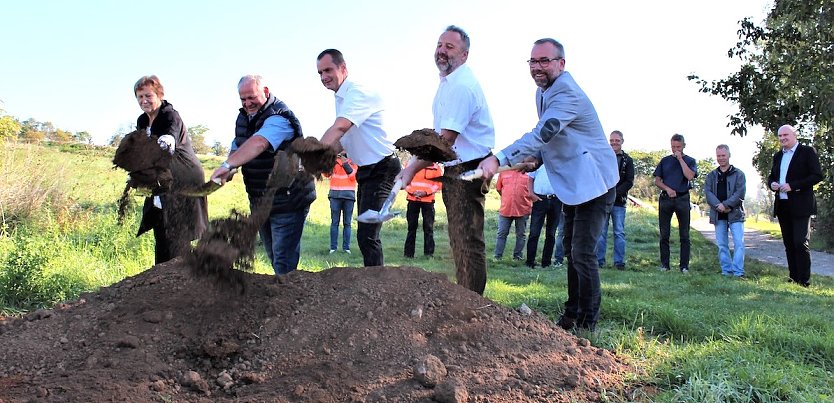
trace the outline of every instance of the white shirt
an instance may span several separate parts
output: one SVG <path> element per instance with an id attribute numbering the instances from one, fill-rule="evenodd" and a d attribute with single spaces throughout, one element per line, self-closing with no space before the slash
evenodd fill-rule
<path id="1" fill-rule="evenodd" d="M 469 67 L 465 64 L 460 66 L 450 74 L 441 78 L 434 100 L 432 110 L 434 118 L 433 128 L 440 134 L 442 128 L 459 133 L 453 145 L 453 150 L 457 153 L 458 159 L 444 164 L 450 166 L 484 157 L 489 154 L 495 143 L 495 136 L 494 127 L 485 97 L 477 80 Z"/>
<path id="2" fill-rule="evenodd" d="M 336 116 L 349 120 L 353 125 L 341 138 L 340 143 L 352 160 L 360 167 L 377 163 L 394 152 L 393 140 L 384 129 L 383 113 L 384 109 L 383 103 L 378 93 L 346 79 L 335 94 Z"/>
<path id="3" fill-rule="evenodd" d="M 786 183 L 786 173 L 796 149 L 799 143 L 797 142 L 794 146 L 789 149 L 783 150 L 783 155 L 781 160 L 780 169 L 780 176 L 779 181 L 780 185 Z M 786 192 L 780 192 L 779 195 L 780 199 L 788 199 L 788 196 Z"/>
<path id="4" fill-rule="evenodd" d="M 548 195 L 554 195 L 555 193 L 549 179 L 544 165 L 541 165 L 537 170 L 528 174 L 530 177 L 534 178 L 533 190 L 535 194 L 547 196 Z"/>

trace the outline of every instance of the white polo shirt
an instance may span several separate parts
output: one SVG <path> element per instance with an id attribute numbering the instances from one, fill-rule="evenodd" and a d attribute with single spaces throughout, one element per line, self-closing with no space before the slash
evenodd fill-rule
<path id="1" fill-rule="evenodd" d="M 439 134 L 443 128 L 459 133 L 452 148 L 458 155 L 459 159 L 445 163 L 447 167 L 486 156 L 495 145 L 495 136 L 494 127 L 484 94 L 476 78 L 467 65 L 463 64 L 457 68 L 450 74 L 441 78 L 433 103 L 434 128 Z"/>
<path id="2" fill-rule="evenodd" d="M 378 93 L 365 87 L 346 79 L 335 94 L 336 116 L 349 120 L 353 125 L 342 137 L 340 142 L 350 158 L 359 166 L 363 166 L 377 163 L 394 152 L 393 140 L 384 128 L 383 112 L 384 108 L 381 98 Z"/>

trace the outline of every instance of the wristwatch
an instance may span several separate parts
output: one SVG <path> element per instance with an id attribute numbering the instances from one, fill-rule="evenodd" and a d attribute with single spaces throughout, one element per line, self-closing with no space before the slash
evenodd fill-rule
<path id="1" fill-rule="evenodd" d="M 230 171 L 234 168 L 227 162 L 229 161 L 224 161 L 220 166 Z"/>

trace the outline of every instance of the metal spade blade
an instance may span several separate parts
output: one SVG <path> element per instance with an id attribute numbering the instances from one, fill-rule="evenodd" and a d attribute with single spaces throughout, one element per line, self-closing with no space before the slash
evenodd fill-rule
<path id="1" fill-rule="evenodd" d="M 364 223 L 373 224 L 382 223 L 391 219 L 400 214 L 400 212 L 391 212 L 390 208 L 397 194 L 402 187 L 402 180 L 397 180 L 394 184 L 392 190 L 379 211 L 369 209 L 357 216 L 357 221 Z"/>

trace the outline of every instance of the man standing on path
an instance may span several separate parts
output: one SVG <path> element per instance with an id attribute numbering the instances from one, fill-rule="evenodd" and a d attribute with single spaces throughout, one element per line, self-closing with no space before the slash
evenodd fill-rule
<path id="1" fill-rule="evenodd" d="M 484 160 L 480 165 L 487 178 L 492 178 L 500 165 L 508 165 L 522 161 L 533 161 L 543 164 L 557 196 L 562 201 L 566 219 L 564 245 L 568 263 L 568 299 L 565 303 L 565 310 L 557 324 L 564 329 L 578 328 L 593 331 L 598 320 L 601 299 L 599 271 L 595 253 L 596 242 L 601 234 L 604 221 L 609 213 L 615 197 L 615 187 L 618 180 L 616 157 L 607 140 L 593 104 L 565 68 L 565 55 L 563 45 L 550 37 L 535 41 L 528 61 L 531 75 L 537 86 L 536 103 L 539 120 L 535 128 L 503 150 Z"/>
<path id="2" fill-rule="evenodd" d="M 816 214 L 816 203 L 812 187 L 823 179 L 819 158 L 813 147 L 803 145 L 798 143 L 796 130 L 791 125 L 783 125 L 777 131 L 782 150 L 774 154 L 772 167 L 768 180 L 770 188 L 775 192 L 774 213 L 779 221 L 788 264 L 790 280 L 806 287 L 810 286 L 811 261 L 809 245 L 810 237 L 810 217 Z"/>
<path id="3" fill-rule="evenodd" d="M 317 69 L 322 83 L 326 88 L 335 92 L 336 118 L 331 127 L 327 129 L 321 139 L 322 143 L 334 145 L 339 144 L 359 167 L 356 176 L 358 186 L 357 199 L 358 216 L 368 210 L 380 210 L 385 200 L 392 190 L 395 177 L 401 170 L 401 164 L 394 151 L 393 141 L 383 126 L 383 117 L 384 107 L 381 99 L 377 93 L 348 79 L 348 72 L 344 58 L 341 52 L 335 49 L 326 49 L 317 56 Z M 357 242 L 362 253 L 365 266 L 380 266 L 384 264 L 382 243 L 379 236 L 382 223 L 359 223 L 357 227 Z"/>
<path id="4" fill-rule="evenodd" d="M 744 277 L 744 258 L 745 254 L 744 235 L 744 223 L 745 217 L 743 203 L 746 192 L 746 178 L 743 172 L 730 164 L 730 151 L 727 145 L 723 144 L 716 147 L 716 160 L 719 166 L 707 175 L 704 188 L 705 196 L 710 208 L 709 217 L 710 223 L 715 224 L 715 233 L 719 254 L 719 261 L 723 275 L 727 276 Z M 729 248 L 728 229 L 732 234 L 734 247 L 731 259 Z"/>
<path id="5" fill-rule="evenodd" d="M 673 214 L 677 217 L 679 229 L 680 247 L 680 272 L 687 274 L 690 257 L 690 240 L 689 236 L 690 224 L 690 202 L 689 191 L 691 187 L 691 182 L 697 176 L 697 163 L 695 159 L 684 154 L 685 142 L 684 137 L 678 133 L 671 137 L 671 148 L 672 154 L 661 159 L 653 174 L 655 178 L 655 185 L 661 189 L 658 214 L 660 237 L 660 251 L 661 271 L 668 271 L 670 267 L 670 248 L 669 243 L 671 228 L 671 218 Z"/>
<path id="6" fill-rule="evenodd" d="M 261 199 L 267 192 L 267 183 L 279 153 L 287 149 L 294 139 L 303 137 L 300 123 L 291 110 L 272 94 L 261 76 L 248 74 L 239 80 L 238 87 L 242 107 L 236 121 L 235 136 L 228 159 L 212 173 L 211 180 L 219 178 L 224 182 L 232 178 L 231 170 L 241 166 L 245 186 L 252 212 L 260 205 Z M 299 261 L 301 240 L 304 224 L 310 205 L 316 198 L 316 190 L 312 176 L 299 170 L 289 187 L 275 190 L 269 217 L 258 231 L 276 276 L 286 274 L 296 269 Z"/>
<path id="7" fill-rule="evenodd" d="M 609 143 L 616 155 L 619 174 L 619 180 L 616 186 L 616 196 L 610 216 L 610 220 L 606 218 L 602 233 L 597 244 L 597 258 L 601 269 L 605 265 L 609 220 L 613 223 L 614 246 L 613 253 L 614 265 L 617 270 L 625 270 L 625 253 L 626 249 L 625 226 L 626 206 L 628 199 L 628 191 L 632 188 L 634 179 L 634 164 L 632 158 L 621 149 L 624 141 L 622 132 L 615 130 L 609 136 Z"/>
<path id="8" fill-rule="evenodd" d="M 486 255 L 484 233 L 485 196 L 489 188 L 489 181 L 482 178 L 466 181 L 459 179 L 460 174 L 473 169 L 490 154 L 495 141 L 494 128 L 484 94 L 471 69 L 466 64 L 470 46 L 470 38 L 464 30 L 455 26 L 448 26 L 438 39 L 434 57 L 440 73 L 440 81 L 432 107 L 434 122 L 433 127 L 453 148 L 458 156 L 457 160 L 445 163 L 443 201 L 447 211 L 449 236 L 452 254 L 455 261 L 457 284 L 483 295 L 486 283 Z M 404 183 L 409 183 L 418 171 L 432 164 L 418 159 L 403 170 L 400 176 Z"/>
<path id="9" fill-rule="evenodd" d="M 554 252 L 554 248 L 556 244 L 556 232 L 562 213 L 562 203 L 555 194 L 548 178 L 545 168 L 541 166 L 535 171 L 529 174 L 533 181 L 530 197 L 533 202 L 530 224 L 530 231 L 527 243 L 526 267 L 532 268 L 536 267 L 535 261 L 539 239 L 543 227 L 545 227 L 545 238 L 541 263 L 542 268 L 550 267 Z"/>

